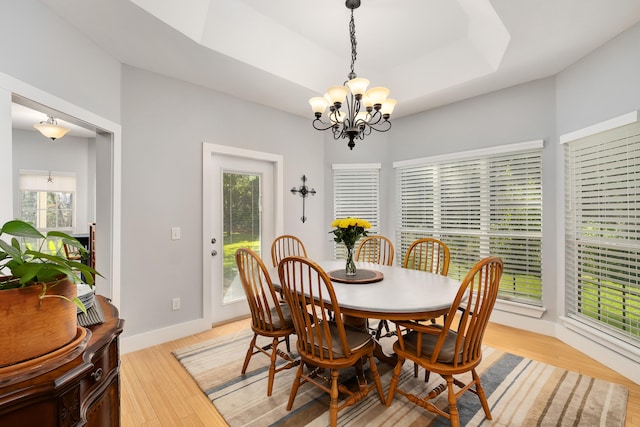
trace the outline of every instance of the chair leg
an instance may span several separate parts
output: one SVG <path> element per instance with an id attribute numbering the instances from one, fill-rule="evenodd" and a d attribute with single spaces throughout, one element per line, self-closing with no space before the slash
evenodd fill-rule
<path id="1" fill-rule="evenodd" d="M 268 385 L 267 396 L 272 396 L 272 391 L 274 380 L 276 368 L 277 354 L 277 350 L 279 342 L 278 338 L 274 337 L 272 343 L 271 348 L 272 346 L 271 360 L 269 369 L 268 380 Z"/>
<path id="2" fill-rule="evenodd" d="M 370 355 L 369 358 L 370 369 L 372 377 L 376 387 L 381 404 L 386 404 L 386 401 L 381 381 L 373 355 Z"/>
<path id="3" fill-rule="evenodd" d="M 380 320 L 378 324 L 376 333 L 375 337 L 378 341 L 382 335 L 382 329 L 384 328 L 386 331 L 385 336 L 391 336 L 391 332 L 387 321 L 385 320 Z"/>
<path id="4" fill-rule="evenodd" d="M 333 427 L 337 426 L 338 409 L 339 397 L 338 380 L 339 372 L 337 369 L 331 369 L 331 377 L 330 400 L 330 426 Z"/>
<path id="5" fill-rule="evenodd" d="M 452 376 L 446 376 L 445 378 L 447 382 L 448 394 L 449 412 L 450 422 L 452 427 L 459 427 L 460 425 L 459 415 L 456 402 L 457 398 L 454 389 L 454 381 Z"/>
<path id="6" fill-rule="evenodd" d="M 393 399 L 398 382 L 400 373 L 405 359 L 399 356 L 398 357 L 398 362 L 394 368 L 392 378 L 390 382 L 389 390 L 388 395 L 386 401 L 386 407 L 390 406 Z"/>
<path id="7" fill-rule="evenodd" d="M 473 369 L 472 372 L 473 379 L 476 385 L 476 393 L 479 398 L 487 419 L 492 420 L 490 409 L 487 401 L 485 392 L 481 384 L 480 379 L 475 369 Z"/>
<path id="8" fill-rule="evenodd" d="M 301 361 L 294 380 L 292 386 L 288 402 L 286 409 L 290 411 L 293 405 L 300 383 L 305 363 Z"/>
<path id="9" fill-rule="evenodd" d="M 253 350 L 257 339 L 257 334 L 254 333 L 254 335 L 250 343 L 249 348 L 245 357 L 245 358 L 242 370 L 241 369 L 241 374 L 245 374 L 250 360 L 253 354 Z"/>

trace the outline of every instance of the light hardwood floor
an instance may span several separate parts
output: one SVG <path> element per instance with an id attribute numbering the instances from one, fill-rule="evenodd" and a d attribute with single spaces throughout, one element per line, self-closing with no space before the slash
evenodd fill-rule
<path id="1" fill-rule="evenodd" d="M 209 331 L 135 352 L 122 355 L 121 372 L 121 406 L 123 427 L 161 426 L 227 426 L 224 421 L 196 384 L 171 353 L 174 350 L 198 342 L 227 334 L 249 326 L 248 318 L 231 323 L 214 327 Z M 625 385 L 629 388 L 629 396 L 626 420 L 626 427 L 640 426 L 640 386 L 556 339 L 497 324 L 490 324 L 485 334 L 484 343 L 490 346 L 590 376 Z"/>

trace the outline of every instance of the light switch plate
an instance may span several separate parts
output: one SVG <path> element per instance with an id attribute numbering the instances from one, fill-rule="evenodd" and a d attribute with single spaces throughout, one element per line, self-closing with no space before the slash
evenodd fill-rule
<path id="1" fill-rule="evenodd" d="M 181 231 L 180 227 L 172 227 L 171 230 L 171 240 L 180 240 L 181 238 Z"/>

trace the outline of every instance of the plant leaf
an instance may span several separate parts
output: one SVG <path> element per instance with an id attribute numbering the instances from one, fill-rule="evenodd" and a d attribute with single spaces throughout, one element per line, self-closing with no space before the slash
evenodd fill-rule
<path id="1" fill-rule="evenodd" d="M 9 244 L 3 240 L 0 239 L 0 248 L 5 252 L 12 258 L 16 260 L 22 260 L 20 250 Z"/>
<path id="2" fill-rule="evenodd" d="M 87 314 L 87 311 L 84 305 L 81 300 L 77 297 L 76 297 L 71 301 L 85 314 Z"/>
<path id="3" fill-rule="evenodd" d="M 43 239 L 46 237 L 41 233 L 33 226 L 25 222 L 17 220 L 12 220 L 14 221 L 9 221 L 4 224 L 0 232 L 0 234 L 5 233 L 14 236 L 22 237 L 39 238 Z"/>
<path id="4" fill-rule="evenodd" d="M 12 272 L 15 276 L 20 277 L 20 283 L 23 284 L 27 283 L 38 276 L 40 271 L 45 265 L 41 263 L 35 263 L 31 264 L 29 263 L 25 263 L 20 265 L 11 267 Z"/>

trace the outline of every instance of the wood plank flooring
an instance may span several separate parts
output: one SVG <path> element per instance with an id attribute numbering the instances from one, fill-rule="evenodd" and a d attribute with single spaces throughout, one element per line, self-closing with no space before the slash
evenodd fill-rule
<path id="1" fill-rule="evenodd" d="M 171 353 L 174 350 L 197 342 L 228 334 L 249 326 L 249 319 L 245 319 L 214 327 L 209 331 L 123 355 L 121 366 L 121 406 L 123 427 L 163 426 L 227 426 L 223 419 L 196 384 Z M 566 369 L 576 371 L 586 375 L 625 385 L 629 388 L 629 397 L 627 409 L 626 427 L 640 426 L 640 385 L 636 384 L 558 340 L 553 338 L 497 324 L 490 324 L 485 335 L 484 344 Z"/>

